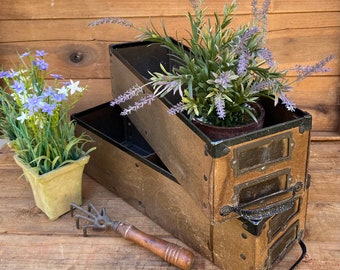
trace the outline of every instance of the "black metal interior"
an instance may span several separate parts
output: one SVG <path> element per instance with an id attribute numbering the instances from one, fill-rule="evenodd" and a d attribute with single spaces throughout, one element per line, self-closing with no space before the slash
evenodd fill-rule
<path id="1" fill-rule="evenodd" d="M 80 125 L 104 139 L 109 142 L 124 150 L 127 150 L 143 159 L 147 160 L 163 170 L 169 172 L 169 171 L 151 147 L 128 118 L 120 115 L 122 109 L 118 106 L 111 107 L 108 102 L 85 111 L 72 115 L 72 118 Z"/>
<path id="2" fill-rule="evenodd" d="M 115 55 L 123 61 L 128 63 L 135 71 L 147 81 L 151 77 L 149 72 L 157 72 L 164 73 L 161 69 L 160 65 L 164 66 L 166 70 L 171 71 L 174 67 L 178 66 L 178 64 L 171 55 L 171 51 L 167 48 L 158 44 L 147 42 L 133 42 L 131 43 L 125 43 L 113 45 L 110 46 L 110 53 Z M 178 94 L 168 93 L 165 97 L 165 101 L 170 102 L 170 104 L 175 104 L 179 102 L 181 98 Z"/>

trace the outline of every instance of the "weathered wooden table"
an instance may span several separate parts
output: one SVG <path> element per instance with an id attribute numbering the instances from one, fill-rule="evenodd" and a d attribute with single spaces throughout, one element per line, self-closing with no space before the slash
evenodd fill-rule
<path id="1" fill-rule="evenodd" d="M 19 179 L 21 172 L 12 159 L 12 153 L 5 147 L 0 150 L 0 269 L 169 269 L 176 269 L 170 265 L 146 250 L 137 245 L 125 240 L 115 233 L 90 232 L 91 236 L 86 238 L 82 236 L 82 232 L 76 229 L 74 220 L 68 213 L 52 223 L 48 218 L 35 207 L 30 187 L 23 177 Z M 312 179 L 309 198 L 306 235 L 304 239 L 307 246 L 307 255 L 297 269 L 304 270 L 340 269 L 340 149 L 340 142 L 313 142 L 311 146 L 310 161 L 310 172 Z M 108 214 L 111 218 L 120 220 L 134 225 L 145 232 L 179 244 L 185 245 L 121 199 L 85 175 L 83 189 L 84 206 L 90 201 L 99 207 L 106 207 Z M 300 255 L 300 248 L 296 245 L 277 266 L 273 270 L 287 270 Z M 195 261 L 193 269 L 218 269 L 210 262 L 195 252 Z"/>

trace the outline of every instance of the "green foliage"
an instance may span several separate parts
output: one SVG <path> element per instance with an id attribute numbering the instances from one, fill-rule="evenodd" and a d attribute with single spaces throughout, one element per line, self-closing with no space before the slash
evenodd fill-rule
<path id="1" fill-rule="evenodd" d="M 78 87 L 79 82 L 61 82 L 62 76 L 54 74 L 48 74 L 51 76 L 50 80 L 54 81 L 53 87 L 48 84 L 46 79 L 47 75 L 48 64 L 44 61 L 45 51 L 37 51 L 36 58 L 31 57 L 29 53 L 25 53 L 20 56 L 21 63 L 17 68 L 6 71 L 1 71 L 0 77 L 6 84 L 6 88 L 0 88 L 0 129 L 3 134 L 8 137 L 14 150 L 27 165 L 37 168 L 39 174 L 43 174 L 76 160 L 92 151 L 93 149 L 84 152 L 84 145 L 91 140 L 84 133 L 77 137 L 75 135 L 75 122 L 68 120 L 70 110 L 79 99 L 86 87 Z"/>
<path id="2" fill-rule="evenodd" d="M 203 0 L 195 7 L 195 13 L 187 15 L 190 25 L 189 38 L 183 40 L 178 47 L 177 42 L 169 37 L 164 26 L 162 33 L 158 32 L 153 25 L 144 29 L 140 29 L 143 33 L 143 40 L 160 43 L 169 49 L 173 58 L 178 62 L 178 66 L 169 71 L 164 70 L 164 73 L 153 73 L 151 79 L 156 90 L 154 94 L 163 96 L 175 89 L 170 87 L 162 87 L 166 82 L 179 81 L 176 87 L 183 90 L 181 110 L 185 110 L 191 118 L 196 117 L 211 124 L 219 126 L 231 126 L 243 124 L 245 119 L 257 120 L 249 104 L 257 101 L 261 95 L 273 97 L 277 100 L 288 88 L 285 84 L 284 78 L 286 71 L 278 72 L 274 66 L 269 50 L 263 47 L 264 43 L 265 32 L 260 30 L 259 26 L 266 17 L 261 20 L 256 19 L 250 24 L 234 28 L 230 26 L 236 6 L 235 2 L 225 5 L 222 17 L 215 13 L 212 20 L 205 17 L 205 10 L 201 7 Z M 251 116 L 245 118 L 245 113 Z"/>
<path id="3" fill-rule="evenodd" d="M 153 95 L 148 95 L 122 111 L 122 115 L 126 115 L 141 108 L 150 103 L 157 97 L 162 97 L 169 93 L 179 93 L 181 101 L 168 110 L 170 114 L 174 114 L 185 111 L 191 119 L 195 117 L 207 123 L 219 126 L 233 126 L 256 120 L 251 104 L 255 102 L 263 95 L 273 99 L 276 106 L 280 101 L 290 111 L 295 111 L 295 104 L 284 94 L 290 91 L 293 83 L 301 80 L 316 72 L 326 72 L 330 70 L 323 66 L 333 59 L 334 55 L 329 56 L 312 66 L 304 66 L 298 65 L 287 70 L 279 70 L 272 57 L 272 53 L 265 46 L 267 27 L 267 16 L 270 0 L 265 0 L 261 8 L 257 7 L 257 0 L 252 0 L 253 20 L 249 23 L 235 28 L 231 26 L 234 12 L 237 6 L 235 1 L 225 4 L 222 14 L 214 13 L 213 19 L 207 18 L 205 14 L 206 10 L 202 8 L 203 0 L 190 0 L 194 9 L 194 14 L 188 13 L 187 17 L 190 24 L 189 38 L 176 41 L 170 37 L 164 23 L 160 32 L 152 22 L 144 28 L 139 28 L 121 18 L 112 17 L 100 19 L 90 23 L 89 26 L 95 26 L 108 23 L 113 23 L 135 28 L 141 32 L 139 39 L 159 44 L 169 49 L 171 57 L 178 64 L 168 71 L 161 63 L 161 72 L 150 73 L 150 81 L 142 86 L 134 86 L 110 102 L 112 106 L 123 103 L 142 92 L 144 86 L 151 85 L 154 89 Z M 286 75 L 290 71 L 295 71 L 297 75 L 296 79 L 289 82 Z"/>

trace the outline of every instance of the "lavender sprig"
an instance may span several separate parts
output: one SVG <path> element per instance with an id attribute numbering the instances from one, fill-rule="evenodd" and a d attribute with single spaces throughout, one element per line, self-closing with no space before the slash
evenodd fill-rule
<path id="1" fill-rule="evenodd" d="M 259 57 L 266 61 L 266 62 L 270 67 L 274 67 L 275 65 L 275 63 L 273 59 L 272 52 L 267 48 L 262 48 L 258 53 Z"/>
<path id="2" fill-rule="evenodd" d="M 257 33 L 259 32 L 259 31 L 258 27 L 253 27 L 245 32 L 238 42 L 238 44 L 236 47 L 236 49 L 239 54 L 239 60 L 237 70 L 237 74 L 240 76 L 244 75 L 248 67 L 250 59 L 249 52 L 247 45 L 249 39 Z"/>
<path id="3" fill-rule="evenodd" d="M 297 65 L 291 70 L 295 70 L 298 74 L 296 81 L 300 81 L 309 76 L 313 73 L 326 72 L 328 72 L 332 69 L 323 67 L 335 57 L 333 54 L 332 54 L 328 56 L 312 66 L 308 65 L 307 66 Z"/>
<path id="4" fill-rule="evenodd" d="M 122 18 L 116 17 L 105 17 L 107 18 L 102 18 L 91 22 L 87 25 L 90 27 L 93 27 L 104 24 L 117 24 L 125 26 L 131 28 L 129 27 L 133 27 L 133 24 L 130 22 Z"/>
<path id="5" fill-rule="evenodd" d="M 199 7 L 202 1 L 201 2 L 200 0 L 198 4 L 196 0 L 190 0 L 190 2 L 193 8 L 195 9 Z"/>
<path id="6" fill-rule="evenodd" d="M 170 115 L 174 115 L 178 113 L 182 112 L 187 109 L 186 108 L 186 107 L 184 103 L 182 102 L 180 102 L 170 108 L 168 111 L 169 116 Z"/>
<path id="7" fill-rule="evenodd" d="M 232 19 L 232 14 L 236 7 L 236 1 L 225 5 L 222 19 L 216 17 L 215 27 L 210 21 L 205 19 L 205 13 L 202 7 L 203 0 L 188 0 L 195 11 L 193 16 L 189 11 L 187 15 L 191 27 L 190 38 L 182 40 L 179 44 L 171 39 L 163 23 L 162 32 L 158 30 L 152 22 L 144 28 L 139 28 L 124 19 L 116 17 L 103 18 L 90 23 L 89 26 L 95 26 L 108 23 L 119 24 L 136 29 L 141 32 L 139 39 L 157 43 L 170 49 L 171 56 L 178 63 L 175 67 L 171 66 L 171 72 L 160 63 L 161 72 L 150 72 L 150 79 L 143 87 L 135 86 L 111 102 L 111 105 L 120 104 L 139 94 L 144 86 L 149 85 L 153 87 L 153 95 L 146 96 L 126 109 L 122 115 L 126 115 L 150 103 L 157 97 L 161 97 L 170 92 L 177 93 L 183 100 L 167 110 L 171 115 L 179 112 L 186 111 L 190 118 L 194 117 L 207 118 L 214 111 L 209 120 L 211 123 L 221 126 L 228 126 L 240 121 L 239 116 L 239 108 L 243 108 L 246 103 L 253 102 L 263 95 L 273 97 L 275 106 L 281 101 L 290 111 L 295 111 L 295 104 L 288 99 L 285 95 L 291 88 L 292 83 L 305 78 L 315 72 L 325 72 L 330 70 L 323 66 L 335 57 L 330 56 L 313 66 L 306 66 L 298 65 L 291 69 L 279 70 L 270 50 L 265 46 L 266 41 L 268 13 L 271 0 L 252 0 L 253 23 L 236 28 L 228 27 Z M 297 72 L 297 79 L 291 81 L 287 79 L 287 73 L 294 70 Z M 182 46 L 183 42 L 190 49 L 190 53 Z"/>
<path id="8" fill-rule="evenodd" d="M 224 71 L 219 75 L 213 72 L 213 75 L 216 79 L 213 81 L 212 82 L 216 84 L 221 86 L 222 88 L 226 89 L 231 86 L 231 81 L 237 79 L 238 77 L 238 76 L 233 74 L 232 71 Z M 210 81 L 207 82 L 210 83 Z"/>
<path id="9" fill-rule="evenodd" d="M 237 71 L 237 75 L 242 76 L 246 73 L 249 63 L 249 53 L 247 51 L 243 51 L 241 55 L 240 54 L 238 64 Z"/>
<path id="10" fill-rule="evenodd" d="M 270 0 L 265 0 L 265 2 L 263 4 L 261 9 L 258 8 L 258 5 L 257 0 L 253 0 L 252 3 L 252 11 L 254 20 L 256 24 L 260 24 L 258 23 L 262 22 L 262 28 L 264 33 L 268 32 L 267 31 L 267 21 L 268 21 L 267 17 L 269 9 L 270 4 Z"/>
<path id="11" fill-rule="evenodd" d="M 219 94 L 218 93 L 215 97 L 214 101 L 215 103 L 216 110 L 217 112 L 218 118 L 223 119 L 225 119 L 226 115 L 225 107 L 225 103 L 221 95 Z"/>
<path id="12" fill-rule="evenodd" d="M 132 87 L 122 94 L 120 95 L 116 98 L 110 102 L 110 106 L 113 106 L 118 105 L 125 102 L 126 101 L 131 99 L 136 96 L 142 92 L 143 92 L 143 89 L 144 85 L 142 86 L 138 86 L 136 83 L 136 85 Z"/>
<path id="13" fill-rule="evenodd" d="M 142 108 L 146 105 L 151 105 L 151 103 L 155 100 L 156 96 L 153 94 L 148 94 L 147 96 L 140 99 L 139 101 L 135 102 L 133 106 L 128 106 L 128 108 L 124 109 L 121 113 L 122 116 L 125 116 L 130 114 L 134 111 L 136 111 Z"/>
<path id="14" fill-rule="evenodd" d="M 250 91 L 251 94 L 255 94 L 264 91 L 262 90 L 270 87 L 273 82 L 274 84 L 274 80 L 267 80 L 269 81 L 264 81 L 257 83 L 255 83 L 251 86 Z"/>
<path id="15" fill-rule="evenodd" d="M 296 108 L 296 106 L 294 102 L 289 99 L 288 98 L 283 92 L 282 92 L 280 96 L 280 97 L 282 104 L 284 104 L 288 111 L 290 111 L 294 112 Z"/>

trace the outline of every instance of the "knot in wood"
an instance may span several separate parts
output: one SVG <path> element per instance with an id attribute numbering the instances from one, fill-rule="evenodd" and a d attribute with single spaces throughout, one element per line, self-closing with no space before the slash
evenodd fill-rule
<path id="1" fill-rule="evenodd" d="M 83 53 L 81 52 L 73 52 L 70 56 L 70 60 L 74 63 L 78 63 L 82 61 L 83 59 Z"/>

